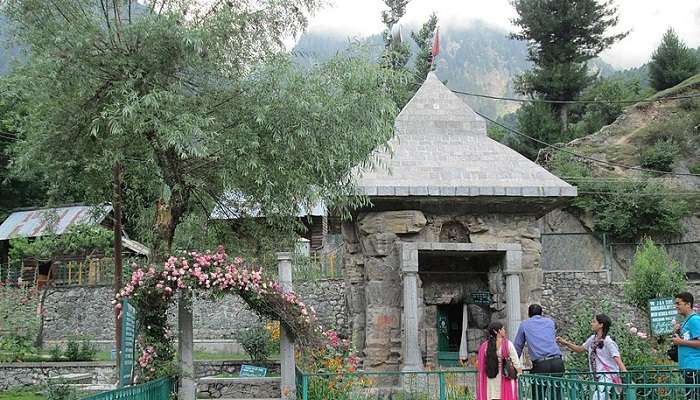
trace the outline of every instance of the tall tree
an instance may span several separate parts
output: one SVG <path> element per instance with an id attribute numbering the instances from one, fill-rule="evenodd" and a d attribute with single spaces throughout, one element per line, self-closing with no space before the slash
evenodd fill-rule
<path id="1" fill-rule="evenodd" d="M 418 32 L 411 32 L 411 36 L 419 48 L 416 55 L 415 67 L 416 83 L 419 87 L 423 83 L 426 78 L 428 73 L 434 69 L 432 53 L 432 45 L 438 20 L 436 14 L 432 13 L 428 20 L 423 24 Z"/>
<path id="2" fill-rule="evenodd" d="M 383 0 L 388 9 L 381 12 L 382 21 L 385 26 L 384 34 L 385 51 L 382 56 L 382 63 L 384 67 L 396 70 L 404 70 L 411 56 L 411 49 L 405 41 L 399 39 L 394 33 L 399 29 L 398 22 L 405 14 L 407 5 L 410 0 Z"/>
<path id="3" fill-rule="evenodd" d="M 687 47 L 679 38 L 673 29 L 669 28 L 664 34 L 661 42 L 654 52 L 649 67 L 649 76 L 652 87 L 657 90 L 662 90 L 674 86 L 679 83 L 700 71 L 700 59 L 694 50 Z"/>
<path id="4" fill-rule="evenodd" d="M 176 229 L 186 216 L 198 210 L 206 214 L 225 192 L 237 191 L 267 214 L 294 215 L 295 207 L 319 201 L 342 202 L 352 191 L 350 169 L 368 162 L 370 151 L 390 138 L 397 107 L 387 94 L 393 83 L 391 72 L 358 59 L 341 56 L 308 72 L 292 64 L 286 55 L 280 55 L 284 38 L 304 28 L 307 14 L 318 7 L 316 0 L 220 1 L 203 8 L 198 0 L 152 0 L 144 6 L 134 0 L 7 0 L 1 10 L 16 23 L 18 40 L 29 47 L 29 63 L 15 72 L 28 109 L 12 151 L 15 175 L 31 176 L 49 183 L 55 196 L 70 194 L 75 198 L 101 200 L 110 199 L 111 166 L 118 160 L 125 166 L 126 195 L 138 200 L 127 204 L 127 214 L 137 215 L 147 207 L 153 247 L 162 254 L 170 249 Z"/>
<path id="5" fill-rule="evenodd" d="M 528 59 L 534 63 L 534 68 L 517 79 L 516 84 L 518 92 L 550 100 L 566 100 L 576 98 L 582 90 L 592 82 L 594 77 L 589 74 L 586 62 L 596 56 L 602 51 L 626 36 L 627 32 L 615 34 L 607 34 L 608 30 L 618 23 L 617 10 L 612 0 L 512 0 L 512 4 L 519 16 L 512 21 L 521 31 L 511 34 L 512 38 L 528 41 Z M 568 113 L 566 104 L 553 106 L 553 112 L 560 115 L 562 133 L 568 127 Z"/>

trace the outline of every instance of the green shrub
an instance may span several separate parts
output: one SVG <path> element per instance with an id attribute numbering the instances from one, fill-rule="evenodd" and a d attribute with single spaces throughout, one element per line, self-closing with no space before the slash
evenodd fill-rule
<path id="1" fill-rule="evenodd" d="M 66 348 L 64 354 L 64 355 L 68 361 L 80 361 L 80 343 L 74 338 L 70 338 L 66 344 Z"/>
<path id="2" fill-rule="evenodd" d="M 625 287 L 624 293 L 629 302 L 644 310 L 648 310 L 648 300 L 663 297 L 672 297 L 686 288 L 686 277 L 679 263 L 671 258 L 663 247 L 656 246 L 652 239 L 645 239 L 637 248 L 632 266 Z"/>
<path id="3" fill-rule="evenodd" d="M 56 361 L 61 361 L 63 352 L 62 351 L 58 345 L 55 345 L 50 349 L 49 354 L 50 352 L 51 361 L 58 362 Z"/>
<path id="4" fill-rule="evenodd" d="M 642 154 L 640 163 L 642 167 L 662 171 L 671 171 L 673 163 L 674 163 L 680 154 L 680 146 L 672 140 L 658 140 L 653 147 L 643 152 Z"/>
<path id="5" fill-rule="evenodd" d="M 261 324 L 255 324 L 239 333 L 238 341 L 242 346 L 245 352 L 248 354 L 252 361 L 259 362 L 267 360 L 270 354 L 270 350 L 272 346 L 272 337 L 269 331 Z"/>
<path id="6" fill-rule="evenodd" d="M 684 110 L 687 111 L 691 111 L 700 108 L 700 102 L 697 101 L 697 99 L 687 98 L 679 100 L 679 107 Z"/>
<path id="7" fill-rule="evenodd" d="M 682 232 L 681 219 L 690 213 L 686 202 L 669 195 L 670 190 L 662 184 L 647 179 L 631 180 L 618 177 L 594 177 L 586 164 L 565 153 L 558 153 L 553 158 L 551 168 L 556 175 L 564 177 L 578 188 L 579 196 L 572 202 L 572 211 L 592 215 L 596 231 L 611 233 L 616 239 L 634 239 L 647 234 L 678 234 Z"/>
<path id="8" fill-rule="evenodd" d="M 66 344 L 66 348 L 63 356 L 69 361 L 93 361 L 95 357 L 97 351 L 95 347 L 87 340 L 83 338 L 71 337 Z"/>
<path id="9" fill-rule="evenodd" d="M 693 164 L 689 166 L 689 172 L 693 174 L 700 174 L 700 164 Z"/>
<path id="10" fill-rule="evenodd" d="M 64 382 L 51 382 L 47 385 L 46 396 L 47 400 L 78 400 L 80 397 L 77 391 L 69 385 Z"/>

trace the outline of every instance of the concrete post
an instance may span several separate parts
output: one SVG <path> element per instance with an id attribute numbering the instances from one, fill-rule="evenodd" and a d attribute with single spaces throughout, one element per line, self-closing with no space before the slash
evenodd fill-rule
<path id="1" fill-rule="evenodd" d="M 180 369 L 181 373 L 180 386 L 178 393 L 178 400 L 196 400 L 196 386 L 193 362 L 193 328 L 192 299 L 189 293 L 181 292 L 178 302 L 178 331 L 179 335 L 178 342 L 178 350 Z"/>
<path id="2" fill-rule="evenodd" d="M 296 378 L 295 355 L 294 343 L 292 335 L 282 326 L 280 332 L 281 394 L 281 400 L 296 400 Z M 279 282 L 283 292 L 290 292 L 293 290 L 292 285 L 292 272 L 291 253 L 285 252 L 277 253 Z"/>
<path id="3" fill-rule="evenodd" d="M 418 252 L 415 244 L 403 243 L 401 249 L 401 270 L 403 282 L 403 300 L 404 334 L 404 364 L 402 368 L 402 372 L 419 371 L 423 371 L 422 358 L 420 352 L 418 337 L 419 331 L 418 300 L 418 284 L 417 280 L 418 266 Z"/>
<path id="4" fill-rule="evenodd" d="M 507 323 L 507 331 L 510 339 L 514 340 L 521 321 L 521 316 L 520 281 L 522 262 L 522 251 L 518 250 L 508 250 L 506 253 L 506 267 L 504 273 L 506 277 L 506 301 Z"/>

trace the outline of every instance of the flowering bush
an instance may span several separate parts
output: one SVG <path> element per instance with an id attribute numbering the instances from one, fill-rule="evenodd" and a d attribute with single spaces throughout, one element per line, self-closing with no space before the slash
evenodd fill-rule
<path id="1" fill-rule="evenodd" d="M 264 317 L 280 320 L 281 324 L 294 335 L 297 342 L 312 348 L 321 347 L 324 338 L 321 333 L 313 307 L 307 307 L 294 292 L 284 293 L 278 283 L 264 279 L 262 269 L 255 269 L 250 266 L 240 257 L 231 258 L 225 252 L 222 246 L 215 253 L 203 253 L 191 252 L 178 256 L 172 256 L 163 264 L 162 269 L 152 266 L 144 268 L 134 265 L 131 281 L 115 296 L 113 303 L 117 309 L 121 308 L 122 299 L 127 298 L 139 310 L 138 315 L 140 329 L 138 343 L 141 356 L 139 363 L 142 379 L 149 380 L 172 374 L 174 353 L 172 336 L 167 328 L 167 308 L 176 300 L 178 291 L 182 296 L 191 296 L 205 292 L 214 297 L 220 298 L 227 294 L 238 294 L 254 310 Z"/>
<path id="2" fill-rule="evenodd" d="M 312 376 L 309 380 L 309 399 L 315 400 L 326 399 L 350 399 L 354 388 L 368 385 L 372 383 L 369 379 L 359 374 L 354 374 L 358 370 L 359 360 L 355 355 L 348 339 L 341 339 L 334 330 L 323 331 L 324 345 L 312 353 L 300 355 L 300 363 L 304 371 L 316 373 L 334 374 L 329 376 Z"/>
<path id="3" fill-rule="evenodd" d="M 257 324 L 246 329 L 239 333 L 238 340 L 245 351 L 248 354 L 252 361 L 259 362 L 266 361 L 269 357 L 272 347 L 272 337 L 269 331 L 264 326 Z"/>
<path id="4" fill-rule="evenodd" d="M 620 350 L 622 359 L 627 367 L 665 364 L 670 362 L 665 354 L 669 344 L 662 338 L 656 339 L 650 336 L 643 330 L 632 323 L 613 319 L 613 321 L 609 334 L 612 339 L 616 342 Z M 609 307 L 605 305 L 598 307 L 592 304 L 583 303 L 579 308 L 575 316 L 575 323 L 564 333 L 567 338 L 577 344 L 582 344 L 592 334 L 591 324 L 594 314 L 603 313 L 610 316 Z M 578 353 L 567 359 L 567 369 L 589 370 L 587 353 Z"/>

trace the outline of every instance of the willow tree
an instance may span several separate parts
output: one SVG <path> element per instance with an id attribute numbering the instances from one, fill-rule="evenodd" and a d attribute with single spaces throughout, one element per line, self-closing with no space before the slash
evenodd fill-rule
<path id="1" fill-rule="evenodd" d="M 127 203 L 126 214 L 137 215 L 146 207 L 151 213 L 147 220 L 154 248 L 162 254 L 170 250 L 177 227 L 196 208 L 208 208 L 226 192 L 236 192 L 267 214 L 293 215 L 296 207 L 321 200 L 346 205 L 353 190 L 349 173 L 354 166 L 368 163 L 370 151 L 390 138 L 397 108 L 389 95 L 395 73 L 349 56 L 340 56 L 308 72 L 292 64 L 284 50 L 283 40 L 300 32 L 306 25 L 306 16 L 318 8 L 318 0 L 153 0 L 145 4 L 132 0 L 6 0 L 1 11 L 10 17 L 16 38 L 27 50 L 27 64 L 14 71 L 29 107 L 12 150 L 14 173 L 50 182 L 53 195 L 82 199 L 109 200 L 111 188 L 111 167 L 116 161 L 125 165 L 127 198 L 137 199 Z"/>

